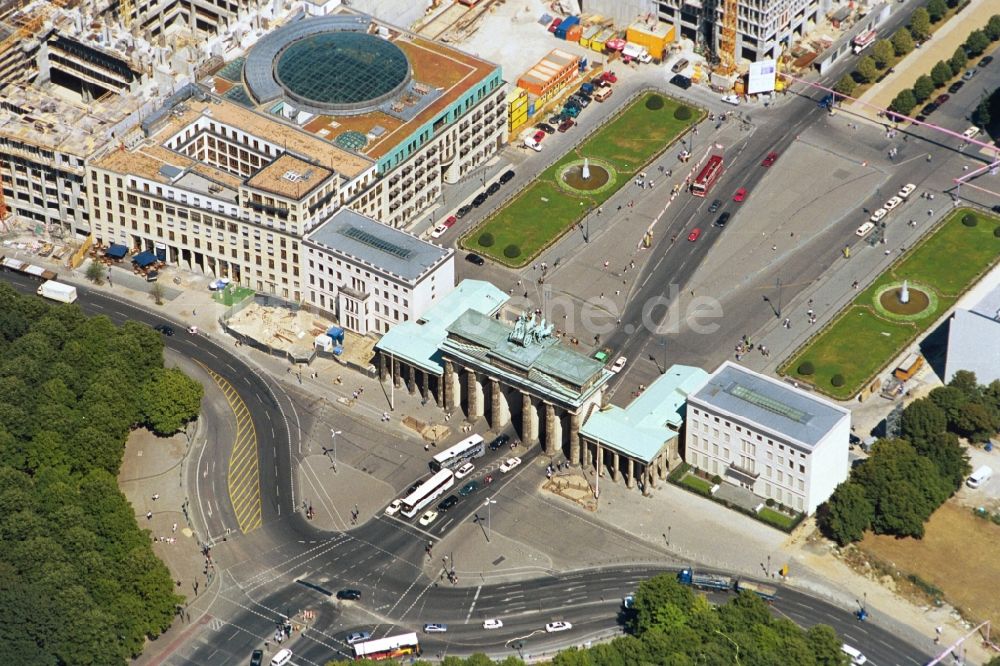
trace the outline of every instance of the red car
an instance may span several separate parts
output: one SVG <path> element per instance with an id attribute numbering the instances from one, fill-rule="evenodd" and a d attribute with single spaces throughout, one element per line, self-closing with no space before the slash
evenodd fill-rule
<path id="1" fill-rule="evenodd" d="M 445 228 L 450 228 L 457 223 L 457 217 L 455 215 L 450 216 L 442 223 Z"/>
<path id="2" fill-rule="evenodd" d="M 688 236 L 688 240 L 692 242 L 697 241 L 700 236 L 701 232 L 700 228 L 694 228 Z"/>
<path id="3" fill-rule="evenodd" d="M 610 83 L 617 83 L 618 80 L 617 77 L 613 71 L 604 71 L 601 77 L 601 80 Z"/>
<path id="4" fill-rule="evenodd" d="M 761 164 L 761 166 L 765 167 L 769 167 L 773 165 L 778 158 L 778 154 L 775 152 L 770 152 L 765 158 Z"/>
<path id="5" fill-rule="evenodd" d="M 554 34 L 556 30 L 562 23 L 562 18 L 556 18 L 548 27 L 548 31 Z"/>
<path id="6" fill-rule="evenodd" d="M 734 195 L 733 200 L 736 202 L 743 202 L 747 196 L 747 192 L 746 188 L 739 188 Z"/>
<path id="7" fill-rule="evenodd" d="M 546 136 L 546 132 L 539 130 L 533 136 L 533 138 L 536 143 L 541 143 Z"/>

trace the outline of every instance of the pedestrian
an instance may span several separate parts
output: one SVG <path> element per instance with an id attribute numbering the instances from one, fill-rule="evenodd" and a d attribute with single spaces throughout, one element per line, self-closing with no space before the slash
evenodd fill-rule
<path id="1" fill-rule="evenodd" d="M 176 533 L 177 528 L 177 524 L 175 521 L 172 526 L 172 532 Z"/>
<path id="2" fill-rule="evenodd" d="M 153 516 L 153 513 L 150 511 L 148 511 L 146 515 L 147 520 L 151 520 Z"/>
<path id="3" fill-rule="evenodd" d="M 152 496 L 152 500 L 155 501 L 159 499 L 159 494 L 157 493 Z"/>
<path id="4" fill-rule="evenodd" d="M 776 251 L 777 249 L 776 245 L 772 245 L 772 251 Z"/>

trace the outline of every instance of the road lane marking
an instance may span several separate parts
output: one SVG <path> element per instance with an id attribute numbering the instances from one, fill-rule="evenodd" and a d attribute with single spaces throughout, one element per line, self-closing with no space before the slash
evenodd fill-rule
<path id="1" fill-rule="evenodd" d="M 481 591 L 482 587 L 478 585 L 473 599 L 471 603 L 464 622 L 468 623 L 472 613 L 475 607 Z"/>

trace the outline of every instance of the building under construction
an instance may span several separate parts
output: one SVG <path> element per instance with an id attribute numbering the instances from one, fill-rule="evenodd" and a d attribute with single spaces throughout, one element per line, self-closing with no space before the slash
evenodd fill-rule
<path id="1" fill-rule="evenodd" d="M 730 56 L 735 67 L 742 59 L 751 62 L 775 57 L 780 50 L 798 39 L 814 27 L 821 8 L 828 8 L 831 3 L 827 0 L 583 0 L 583 11 L 611 16 L 620 24 L 628 24 L 639 17 L 652 23 L 663 21 L 675 27 L 675 39 L 689 39 L 710 58 L 724 64 Z M 727 27 L 731 34 L 731 42 L 727 43 Z"/>

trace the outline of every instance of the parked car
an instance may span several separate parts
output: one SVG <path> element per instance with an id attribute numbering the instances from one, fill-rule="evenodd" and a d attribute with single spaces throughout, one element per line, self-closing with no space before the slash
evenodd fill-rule
<path id="1" fill-rule="evenodd" d="M 487 199 L 486 193 L 479 193 L 473 200 L 472 204 L 474 207 L 478 207 L 482 205 Z"/>
<path id="2" fill-rule="evenodd" d="M 432 229 L 430 236 L 435 239 L 440 238 L 443 234 L 447 232 L 448 228 L 444 224 L 440 224 Z"/>
<path id="3" fill-rule="evenodd" d="M 504 473 L 508 472 L 520 465 L 522 461 L 519 457 L 511 457 L 504 461 L 500 466 L 500 471 Z"/>
<path id="4" fill-rule="evenodd" d="M 903 186 L 897 194 L 897 196 L 905 200 L 916 188 L 915 184 L 909 183 Z"/>
<path id="5" fill-rule="evenodd" d="M 567 630 L 572 629 L 572 625 L 570 622 L 560 621 L 553 622 L 545 624 L 545 631 L 549 633 L 559 632 Z"/>
<path id="6" fill-rule="evenodd" d="M 455 471 L 455 476 L 458 480 L 464 478 L 473 472 L 475 468 L 474 463 L 468 462 L 463 464 L 459 469 Z"/>
<path id="7" fill-rule="evenodd" d="M 937 105 L 940 106 L 946 103 L 950 98 L 950 94 L 941 94 L 934 100 Z"/>
<path id="8" fill-rule="evenodd" d="M 922 115 L 929 116 L 938 109 L 938 105 L 932 102 L 926 105 L 921 111 Z"/>
<path id="9" fill-rule="evenodd" d="M 558 130 L 561 134 L 567 131 L 575 125 L 575 121 L 571 118 L 567 118 L 559 125 Z"/>
<path id="10" fill-rule="evenodd" d="M 555 134 L 555 129 L 552 125 L 545 123 L 539 123 L 535 126 L 537 130 L 542 131 L 547 134 Z"/>
<path id="11" fill-rule="evenodd" d="M 624 368 L 627 362 L 627 358 L 624 356 L 619 356 L 615 361 L 609 369 L 612 372 L 617 374 Z"/>
<path id="12" fill-rule="evenodd" d="M 682 89 L 686 89 L 690 88 L 692 84 L 691 79 L 680 74 L 677 74 L 670 79 L 670 83 Z"/>
<path id="13" fill-rule="evenodd" d="M 965 73 L 964 72 L 963 79 L 967 81 L 972 79 L 977 73 L 977 69 L 969 69 Z"/>
<path id="14" fill-rule="evenodd" d="M 730 212 L 723 212 L 714 223 L 715 227 L 724 228 L 728 222 L 731 216 Z"/>
<path id="15" fill-rule="evenodd" d="M 465 260 L 478 266 L 482 266 L 485 264 L 485 260 L 479 255 L 474 253 L 470 253 L 465 256 Z"/>
<path id="16" fill-rule="evenodd" d="M 538 130 L 540 131 L 536 131 L 532 137 L 535 142 L 541 143 L 545 139 L 546 135 L 545 131 Z"/>
<path id="17" fill-rule="evenodd" d="M 489 446 L 491 451 L 495 451 L 499 449 L 509 443 L 510 437 L 505 434 L 501 434 L 492 440 Z"/>
<path id="18" fill-rule="evenodd" d="M 360 600 L 362 595 L 360 591 L 355 589 L 341 589 L 336 594 L 336 598 L 340 600 Z"/>
<path id="19" fill-rule="evenodd" d="M 688 234 L 688 240 L 691 242 L 697 241 L 701 234 L 701 228 L 695 228 Z"/>
<path id="20" fill-rule="evenodd" d="M 885 202 L 883 207 L 887 210 L 891 211 L 903 203 L 903 200 L 897 196 L 893 196 Z"/>
<path id="21" fill-rule="evenodd" d="M 459 502 L 459 498 L 455 495 L 449 495 L 437 505 L 437 512 L 445 512 L 454 507 Z"/>
<path id="22" fill-rule="evenodd" d="M 554 34 L 562 22 L 562 18 L 557 17 L 549 24 L 548 29 L 549 32 Z"/>
<path id="23" fill-rule="evenodd" d="M 993 61 L 994 57 L 990 55 L 981 58 L 977 66 L 981 68 L 988 65 Z"/>
<path id="24" fill-rule="evenodd" d="M 388 516 L 394 516 L 399 512 L 402 507 L 402 500 L 396 499 L 391 502 L 386 508 L 384 513 Z"/>
<path id="25" fill-rule="evenodd" d="M 500 176 L 499 181 L 502 185 L 507 183 L 515 177 L 515 172 L 512 170 L 507 170 Z"/>
<path id="26" fill-rule="evenodd" d="M 478 490 L 480 483 L 474 479 L 463 485 L 459 492 L 459 496 L 465 497 L 469 495 Z"/>
<path id="27" fill-rule="evenodd" d="M 434 522 L 439 515 L 437 511 L 433 510 L 427 510 L 421 517 L 418 522 L 422 526 L 427 526 Z"/>
<path id="28" fill-rule="evenodd" d="M 948 91 L 950 94 L 954 94 L 958 92 L 965 84 L 964 80 L 960 80 L 955 82 L 949 86 Z"/>
<path id="29" fill-rule="evenodd" d="M 443 223 L 441 224 L 447 228 L 451 228 L 453 226 L 457 223 L 457 217 L 453 215 L 448 217 Z"/>
<path id="30" fill-rule="evenodd" d="M 617 83 L 618 80 L 616 74 L 612 71 L 604 71 L 601 76 L 601 80 L 608 83 Z"/>
<path id="31" fill-rule="evenodd" d="M 494 182 L 487 188 L 486 193 L 489 197 L 495 194 L 500 191 L 500 185 L 498 182 Z"/>
<path id="32" fill-rule="evenodd" d="M 346 642 L 350 645 L 369 640 L 371 637 L 371 633 L 366 631 L 351 632 L 346 638 Z"/>
<path id="33" fill-rule="evenodd" d="M 468 214 L 472 210 L 472 206 L 468 205 L 464 205 L 460 207 L 456 213 L 456 218 L 461 219 Z"/>

